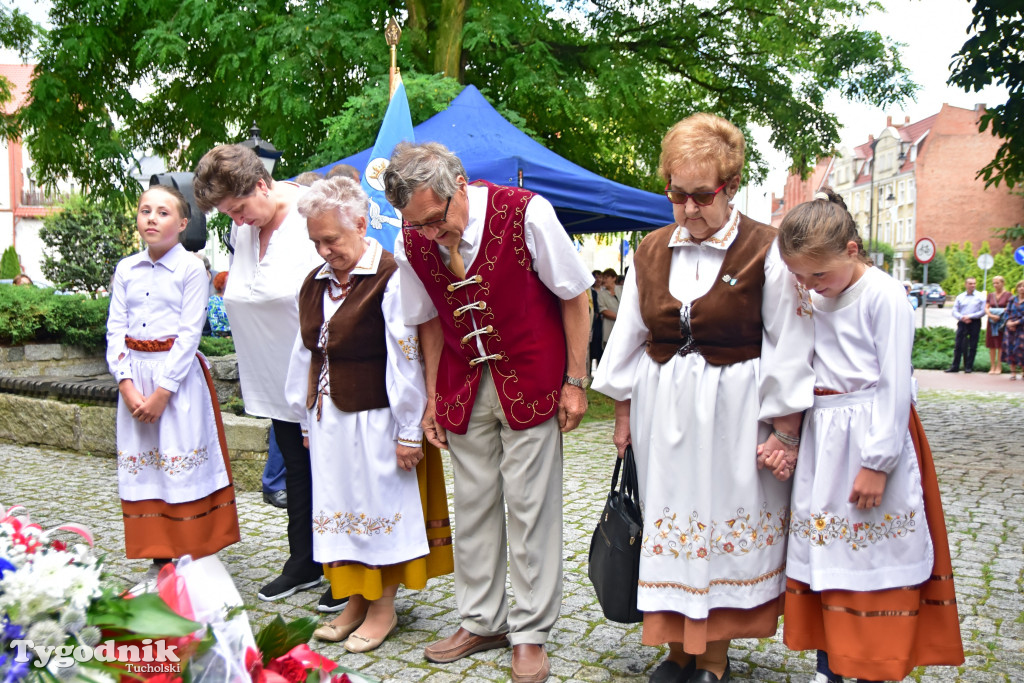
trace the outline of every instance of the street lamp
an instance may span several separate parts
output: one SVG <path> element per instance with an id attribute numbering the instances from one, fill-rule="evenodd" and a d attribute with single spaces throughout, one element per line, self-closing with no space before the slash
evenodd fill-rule
<path id="1" fill-rule="evenodd" d="M 283 153 L 277 150 L 271 142 L 260 138 L 260 130 L 254 121 L 250 130 L 250 139 L 239 143 L 240 145 L 254 150 L 272 178 L 274 168 L 278 160 Z"/>

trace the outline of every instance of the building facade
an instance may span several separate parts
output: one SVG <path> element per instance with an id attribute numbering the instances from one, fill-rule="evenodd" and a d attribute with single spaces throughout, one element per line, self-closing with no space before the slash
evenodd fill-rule
<path id="1" fill-rule="evenodd" d="M 913 262 L 913 246 L 920 237 L 929 236 L 941 250 L 951 243 L 971 242 L 976 250 L 983 241 L 989 241 L 993 251 L 1003 248 L 1003 241 L 993 237 L 994 230 L 1024 223 L 1024 197 L 1011 193 L 1005 186 L 985 188 L 984 181 L 976 178 L 977 171 L 993 159 L 1001 139 L 978 131 L 978 120 L 984 109 L 982 104 L 972 110 L 944 105 L 938 113 L 917 122 L 894 123 L 890 116 L 879 135 L 852 149 L 840 148 L 834 157 L 819 162 L 815 172 L 827 162 L 828 171 L 825 179 L 844 199 L 859 228 L 865 247 L 880 264 L 879 243 L 893 248 L 893 276 L 907 281 Z M 777 225 L 788 210 L 812 198 L 817 186 L 791 174 L 787 181 L 782 208 L 773 215 L 773 224 Z"/>

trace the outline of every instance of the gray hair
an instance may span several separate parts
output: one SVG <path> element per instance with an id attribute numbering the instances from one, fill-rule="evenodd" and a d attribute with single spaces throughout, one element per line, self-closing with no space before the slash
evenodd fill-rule
<path id="1" fill-rule="evenodd" d="M 369 208 L 369 198 L 359 184 L 350 177 L 339 176 L 317 181 L 310 188 L 297 202 L 297 209 L 304 218 L 318 217 L 332 211 L 337 212 L 340 222 L 347 228 L 352 228 L 359 218 L 367 215 Z"/>
<path id="2" fill-rule="evenodd" d="M 408 204 L 413 193 L 424 186 L 430 187 L 440 199 L 447 199 L 454 196 L 459 186 L 457 179 L 460 175 L 468 182 L 468 177 L 462 163 L 455 154 L 440 143 L 430 142 L 420 144 L 405 142 L 401 142 L 395 146 L 389 165 L 383 176 L 386 197 L 393 206 L 400 210 Z"/>

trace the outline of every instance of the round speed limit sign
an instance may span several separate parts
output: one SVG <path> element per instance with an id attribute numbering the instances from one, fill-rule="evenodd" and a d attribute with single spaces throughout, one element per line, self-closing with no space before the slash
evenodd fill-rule
<path id="1" fill-rule="evenodd" d="M 916 242 L 914 250 L 914 254 L 915 258 L 919 263 L 924 264 L 928 263 L 933 260 L 936 252 L 936 247 L 934 241 L 927 237 L 923 237 Z"/>

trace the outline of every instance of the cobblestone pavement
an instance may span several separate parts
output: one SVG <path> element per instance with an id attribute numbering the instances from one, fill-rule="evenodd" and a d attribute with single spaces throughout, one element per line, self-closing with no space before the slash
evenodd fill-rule
<path id="1" fill-rule="evenodd" d="M 967 663 L 961 668 L 916 669 L 908 681 L 1024 681 L 1024 444 L 1019 427 L 1024 398 L 1019 394 L 926 391 L 921 394 L 920 410 L 934 450 L 949 529 Z M 548 641 L 553 681 L 646 681 L 649 671 L 663 657 L 663 650 L 641 646 L 639 628 L 607 622 L 601 614 L 585 572 L 589 541 L 612 472 L 611 422 L 586 423 L 566 439 L 564 491 L 565 589 L 561 615 Z M 93 529 L 110 572 L 127 587 L 145 572 L 146 562 L 124 560 L 114 460 L 11 445 L 0 445 L 0 505 L 24 504 L 45 528 L 73 520 Z M 313 643 L 313 647 L 342 664 L 383 680 L 437 683 L 507 681 L 511 657 L 509 649 L 481 653 L 449 665 L 431 665 L 421 656 L 424 645 L 453 631 L 459 621 L 450 576 L 432 580 L 423 592 L 400 591 L 397 602 L 400 628 L 380 649 L 368 654 L 348 654 L 337 644 Z M 289 619 L 313 614 L 320 590 L 300 593 L 277 603 L 258 602 L 255 595 L 262 584 L 276 575 L 286 555 L 285 513 L 263 503 L 259 493 L 240 493 L 237 500 L 244 539 L 220 554 L 233 575 L 257 628 L 278 613 Z M 773 639 L 735 641 L 730 654 L 735 680 L 811 681 L 814 653 L 791 653 L 781 643 L 781 632 Z"/>

